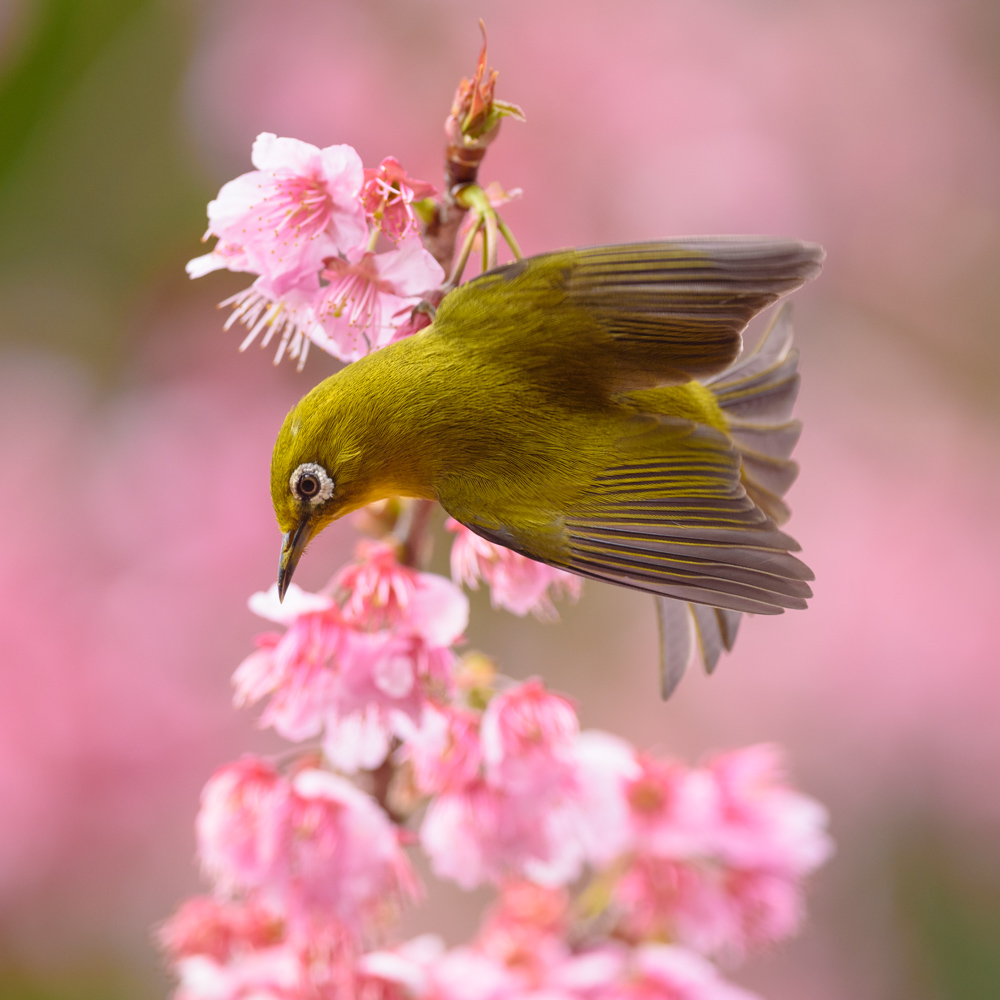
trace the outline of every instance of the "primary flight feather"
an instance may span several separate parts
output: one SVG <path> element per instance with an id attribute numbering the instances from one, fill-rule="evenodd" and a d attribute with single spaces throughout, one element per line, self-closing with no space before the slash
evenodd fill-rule
<path id="1" fill-rule="evenodd" d="M 705 238 L 590 248 L 544 254 L 494 269 L 446 295 L 430 328 L 352 363 L 314 388 L 288 413 L 274 447 L 271 480 L 272 498 L 283 538 L 278 591 L 283 594 L 305 545 L 329 522 L 370 502 L 393 495 L 437 500 L 455 519 L 491 541 L 562 569 L 656 594 L 661 625 L 663 694 L 670 694 L 689 658 L 692 630 L 708 669 L 733 642 L 741 612 L 772 614 L 806 606 L 812 574 L 792 553 L 799 545 L 777 527 L 789 516 L 782 497 L 798 471 L 789 458 L 800 428 L 789 418 L 798 383 L 788 307 L 781 309 L 755 351 L 741 357 L 741 333 L 752 316 L 818 274 L 824 254 L 816 244 L 757 238 Z"/>

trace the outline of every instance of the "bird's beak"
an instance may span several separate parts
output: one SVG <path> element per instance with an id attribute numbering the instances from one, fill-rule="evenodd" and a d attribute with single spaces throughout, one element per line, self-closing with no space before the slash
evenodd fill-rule
<path id="1" fill-rule="evenodd" d="M 308 516 L 298 523 L 294 531 L 284 533 L 280 557 L 277 584 L 279 602 L 282 601 L 293 576 L 296 566 L 312 534 L 310 520 Z"/>

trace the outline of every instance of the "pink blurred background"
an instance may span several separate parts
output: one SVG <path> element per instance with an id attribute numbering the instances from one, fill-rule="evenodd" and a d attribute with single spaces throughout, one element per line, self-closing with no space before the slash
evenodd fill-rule
<path id="1" fill-rule="evenodd" d="M 335 364 L 315 352 L 301 375 L 256 351 L 241 357 L 213 305 L 248 282 L 226 273 L 188 283 L 182 264 L 199 252 L 205 204 L 223 181 L 248 168 L 251 139 L 263 129 L 324 145 L 347 141 L 372 165 L 392 153 L 418 178 L 440 176 L 441 124 L 459 77 L 472 71 L 484 17 L 501 96 L 525 107 L 527 124 L 505 123 L 482 176 L 525 191 L 505 215 L 526 250 L 699 233 L 761 232 L 819 240 L 829 251 L 825 275 L 795 298 L 805 424 L 791 526 L 818 578 L 810 611 L 746 622 L 736 650 L 711 678 L 689 677 L 669 705 L 656 700 L 654 617 L 644 596 L 591 583 L 555 626 L 494 613 L 476 596 L 469 639 L 517 677 L 538 674 L 577 699 L 584 722 L 687 757 L 765 739 L 785 745 L 796 783 L 831 807 L 839 854 L 816 878 L 804 934 L 732 974 L 772 1000 L 991 999 L 1000 995 L 1000 668 L 996 637 L 1000 524 L 1000 12 L 990 0 L 722 0 L 435 2 L 28 0 L 0 6 L 0 430 L 0 664 L 0 995 L 16 998 L 160 997 L 168 991 L 148 930 L 198 885 L 192 826 L 200 786 L 218 763 L 275 742 L 230 705 L 229 676 L 259 631 L 245 598 L 273 581 L 279 540 L 267 494 L 270 445 L 284 411 Z M 461 938 L 481 900 L 442 890 L 406 926 Z M 350 550 L 351 530 L 331 529 L 300 567 L 302 584 L 320 586 Z"/>

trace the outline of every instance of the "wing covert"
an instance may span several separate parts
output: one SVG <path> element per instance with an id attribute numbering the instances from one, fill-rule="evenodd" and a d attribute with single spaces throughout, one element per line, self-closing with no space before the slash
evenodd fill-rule
<path id="1" fill-rule="evenodd" d="M 510 337 L 533 337 L 540 343 L 551 337 L 573 338 L 582 349 L 586 342 L 607 349 L 605 364 L 616 372 L 616 388 L 623 391 L 707 377 L 725 370 L 740 354 L 742 330 L 756 313 L 818 274 L 824 254 L 820 246 L 797 241 L 747 237 L 717 237 L 616 245 L 547 253 L 496 268 L 456 289 L 442 302 L 434 325 L 451 336 L 479 336 L 484 326 L 507 321 Z"/>

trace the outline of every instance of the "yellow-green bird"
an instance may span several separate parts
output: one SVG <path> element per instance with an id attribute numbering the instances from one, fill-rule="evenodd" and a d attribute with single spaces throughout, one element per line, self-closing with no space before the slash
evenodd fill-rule
<path id="1" fill-rule="evenodd" d="M 669 696 L 688 662 L 694 635 L 708 670 L 733 643 L 741 612 L 772 614 L 806 606 L 812 572 L 791 553 L 800 546 L 777 528 L 789 515 L 782 497 L 798 471 L 790 456 L 801 427 L 789 417 L 798 386 L 788 306 L 779 311 L 756 350 L 741 356 L 742 331 L 753 315 L 820 272 L 822 248 L 796 241 L 741 237 L 688 239 L 569 250 L 535 256 L 491 270 L 446 295 L 428 329 L 352 363 L 311 390 L 287 415 L 273 450 L 270 491 L 283 539 L 277 588 L 282 597 L 306 544 L 330 522 L 370 502 L 393 495 L 436 500 L 457 520 L 494 543 L 562 569 L 657 595 L 662 644 L 661 689 Z"/>

